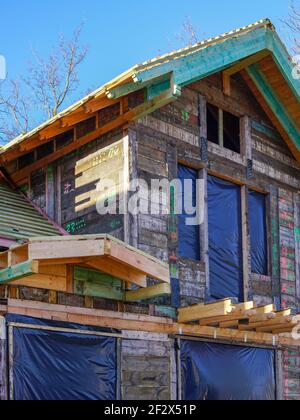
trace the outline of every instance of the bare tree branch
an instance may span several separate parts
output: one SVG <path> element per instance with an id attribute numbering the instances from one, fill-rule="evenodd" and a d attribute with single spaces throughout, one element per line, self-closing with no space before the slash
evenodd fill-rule
<path id="1" fill-rule="evenodd" d="M 0 91 L 0 140 L 3 142 L 20 134 L 28 131 L 29 127 L 29 99 L 21 93 L 20 82 L 13 80 L 1 82 Z"/>
<path id="2" fill-rule="evenodd" d="M 292 44 L 292 52 L 297 55 L 300 54 L 300 5 L 293 0 L 290 3 L 290 10 L 288 14 L 287 18 L 283 19 L 282 20 L 289 33 L 289 37 Z"/>
<path id="3" fill-rule="evenodd" d="M 194 24 L 191 17 L 190 16 L 186 16 L 184 21 L 182 25 L 181 31 L 176 35 L 176 39 L 184 46 L 191 46 L 197 44 L 203 37 L 204 36 L 200 34 L 198 29 Z"/>
<path id="4" fill-rule="evenodd" d="M 13 138 L 17 135 L 27 132 L 33 126 L 32 116 L 36 113 L 31 112 L 34 107 L 42 111 L 41 118 L 50 118 L 57 115 L 67 100 L 79 88 L 79 80 L 78 71 L 79 67 L 85 59 L 88 51 L 87 47 L 81 45 L 81 37 L 83 26 L 81 25 L 75 31 L 70 41 L 63 34 L 59 38 L 58 44 L 47 59 L 42 58 L 37 52 L 33 50 L 34 63 L 29 66 L 27 77 L 22 78 L 21 81 L 10 80 L 6 80 L 2 87 L 0 84 L 0 141 L 7 141 Z"/>
<path id="5" fill-rule="evenodd" d="M 39 56 L 35 51 L 34 55 L 37 62 L 29 70 L 29 77 L 24 80 L 36 98 L 38 103 L 42 105 L 49 118 L 57 115 L 68 96 L 72 93 L 76 91 L 79 85 L 78 70 L 79 67 L 86 57 L 88 51 L 87 47 L 81 47 L 80 41 L 82 30 L 82 25 L 74 32 L 72 39 L 68 41 L 63 34 L 60 37 L 58 47 L 50 56 L 46 61 Z"/>

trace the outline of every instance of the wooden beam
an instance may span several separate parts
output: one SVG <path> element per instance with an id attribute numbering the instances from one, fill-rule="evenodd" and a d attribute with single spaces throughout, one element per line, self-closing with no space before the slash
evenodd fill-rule
<path id="1" fill-rule="evenodd" d="M 256 313 L 257 315 L 262 314 L 268 314 L 276 311 L 276 308 L 274 304 L 269 304 L 264 306 L 255 308 Z"/>
<path id="2" fill-rule="evenodd" d="M 12 267 L 7 268 L 0 271 L 0 284 L 3 283 L 8 283 L 19 279 L 24 277 L 33 275 L 38 273 L 39 263 L 36 261 L 27 261 L 16 265 Z"/>
<path id="3" fill-rule="evenodd" d="M 64 292 L 68 292 L 67 287 L 67 282 L 66 277 L 63 277 L 51 275 L 46 275 L 37 274 L 24 277 L 18 280 L 14 280 L 12 283 L 13 286 L 20 286 L 46 290 L 53 291 Z"/>
<path id="4" fill-rule="evenodd" d="M 8 299 L 7 312 L 10 313 L 52 320 L 54 316 L 58 320 L 77 323 L 81 325 L 88 325 L 100 327 L 112 328 L 120 330 L 148 332 L 196 337 L 207 339 L 216 339 L 231 343 L 243 344 L 264 345 L 272 347 L 285 346 L 289 346 L 300 347 L 300 340 L 295 340 L 291 337 L 283 336 L 276 337 L 272 334 L 252 332 L 243 332 L 238 330 L 224 329 L 220 329 L 175 323 L 170 319 L 140 315 L 83 308 L 77 308 L 60 305 L 53 305 L 37 302 Z"/>
<path id="5" fill-rule="evenodd" d="M 110 241 L 108 255 L 113 259 L 123 263 L 128 266 L 133 267 L 139 271 L 149 276 L 164 282 L 170 284 L 170 271 L 168 265 L 152 259 L 148 256 L 144 255 L 136 250 L 134 251 L 125 246 L 120 244 L 115 241 Z"/>
<path id="6" fill-rule="evenodd" d="M 15 247 L 8 251 L 8 267 L 11 267 L 21 263 L 24 262 L 28 261 L 29 258 L 28 253 L 28 246 L 26 243 L 26 245 Z"/>
<path id="7" fill-rule="evenodd" d="M 248 71 L 242 71 L 242 76 L 246 82 L 265 112 L 290 148 L 297 161 L 300 162 L 300 140 L 299 131 L 294 122 L 283 107 L 270 86 L 266 81 L 261 71 L 256 66 L 248 69 Z"/>
<path id="8" fill-rule="evenodd" d="M 291 314 L 291 309 L 287 309 L 282 311 L 277 312 L 273 312 L 265 314 L 258 314 L 250 318 L 249 322 L 252 323 L 262 322 L 267 321 L 271 319 L 279 318 L 285 316 L 290 316 Z"/>
<path id="9" fill-rule="evenodd" d="M 134 291 L 127 291 L 125 294 L 125 301 L 128 302 L 136 302 L 164 296 L 168 296 L 171 295 L 171 287 L 169 284 L 163 283 L 165 284 L 161 284 L 141 289 Z"/>
<path id="10" fill-rule="evenodd" d="M 258 62 L 271 55 L 271 52 L 267 50 L 264 50 L 247 58 L 243 60 L 241 60 L 237 63 L 231 66 L 227 69 L 223 71 L 223 77 L 228 78 L 244 69 L 253 64 Z"/>
<path id="11" fill-rule="evenodd" d="M 223 93 L 228 96 L 232 95 L 231 94 L 231 79 L 229 74 L 224 71 L 223 73 L 222 71 L 222 83 Z"/>
<path id="12" fill-rule="evenodd" d="M 253 301 L 249 301 L 249 302 L 242 303 L 235 305 L 233 305 L 232 311 L 233 313 L 240 312 L 248 311 L 254 309 L 255 306 Z"/>
<path id="13" fill-rule="evenodd" d="M 212 317 L 204 318 L 200 320 L 200 326 L 218 325 L 218 324 L 226 322 L 232 322 L 245 320 L 249 320 L 251 316 L 255 314 L 255 309 L 250 309 L 252 310 L 233 312 L 232 313 L 227 315 Z"/>
<path id="14" fill-rule="evenodd" d="M 85 268 L 86 267 L 74 267 L 74 290 L 75 294 L 86 296 L 108 299 L 118 301 L 124 301 L 125 294 L 124 289 L 124 285 L 122 281 L 106 273 L 101 272 Z"/>
<path id="15" fill-rule="evenodd" d="M 284 322 L 282 319 L 282 322 L 280 322 L 277 324 L 271 326 L 260 327 L 256 328 L 256 331 L 259 332 L 271 332 L 281 330 L 281 332 L 291 332 L 293 329 L 297 324 L 297 322 L 292 322 L 294 321 L 288 322 Z M 282 331 L 283 329 L 287 331 Z"/>
<path id="16" fill-rule="evenodd" d="M 116 261 L 114 262 L 110 261 L 106 258 L 98 258 L 96 259 L 92 259 L 86 262 L 86 265 L 91 268 L 102 271 L 122 280 L 139 286 L 143 288 L 147 288 L 147 276 L 140 272 L 129 267 L 125 266 L 121 264 Z"/>
<path id="17" fill-rule="evenodd" d="M 138 118 L 152 112 L 156 109 L 176 99 L 175 94 L 171 90 L 125 113 L 111 122 L 103 126 L 84 136 L 78 140 L 71 143 L 65 147 L 44 158 L 37 161 L 25 168 L 11 175 L 11 179 L 16 183 L 17 183 L 28 177 L 29 174 L 39 169 L 49 165 L 51 163 L 89 143 L 107 133 L 125 124 L 130 121 Z M 0 160 L 3 164 L 8 163 L 4 153 L 0 156 Z M 69 130 L 60 128 L 59 134 Z M 55 137 L 57 134 L 52 131 L 51 136 Z"/>
<path id="18" fill-rule="evenodd" d="M 256 330 L 262 328 L 267 328 L 267 330 L 272 329 L 272 327 L 284 324 L 285 325 L 292 322 L 293 321 L 293 317 L 283 317 L 279 318 L 275 318 L 267 321 L 258 322 L 254 323 L 250 323 L 246 325 L 239 325 L 239 330 L 242 331 L 247 331 Z"/>
<path id="19" fill-rule="evenodd" d="M 84 109 L 85 113 L 90 113 L 88 114 L 94 113 L 101 110 L 113 105 L 114 105 L 121 101 L 110 99 L 109 100 L 106 96 L 105 98 L 98 99 L 94 99 L 84 106 Z"/>
<path id="20" fill-rule="evenodd" d="M 178 319 L 180 323 L 196 321 L 202 320 L 200 319 L 204 318 L 223 316 L 232 313 L 232 301 L 229 299 L 226 300 L 206 305 L 202 304 L 179 309 L 179 314 Z"/>
<path id="21" fill-rule="evenodd" d="M 8 253 L 6 252 L 0 254 L 0 269 L 3 269 L 8 267 Z"/>
<path id="22" fill-rule="evenodd" d="M 249 255 L 250 251 L 249 246 L 249 220 L 248 207 L 249 209 L 248 201 L 249 191 L 247 186 L 241 186 L 241 206 L 242 228 L 242 238 L 243 272 L 243 290 L 244 300 L 248 300 L 250 292 L 250 278 L 249 259 Z"/>
<path id="23" fill-rule="evenodd" d="M 65 261 L 71 258 L 82 258 L 104 256 L 104 248 L 105 244 L 103 239 L 96 240 L 92 239 L 88 239 L 79 241 L 75 239 L 63 242 L 58 239 L 56 241 L 46 242 L 36 242 L 28 244 L 29 252 L 29 258 L 33 260 L 44 260 L 42 261 L 53 260 L 58 261 L 61 259 Z"/>

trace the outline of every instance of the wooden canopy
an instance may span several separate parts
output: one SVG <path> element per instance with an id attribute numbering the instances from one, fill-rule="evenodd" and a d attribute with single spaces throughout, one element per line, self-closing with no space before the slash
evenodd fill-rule
<path id="1" fill-rule="evenodd" d="M 6 252 L 0 254 L 0 285 L 9 283 L 15 286 L 24 286 L 70 293 L 74 293 L 74 268 L 83 268 L 107 274 L 112 278 L 118 279 L 129 284 L 124 289 L 129 289 L 127 293 L 127 300 L 140 300 L 162 295 L 170 294 L 170 275 L 168 265 L 114 238 L 107 235 L 89 235 L 85 236 L 50 237 L 32 238 L 24 245 L 15 247 Z M 157 280 L 157 285 L 147 288 L 147 277 Z M 130 285 L 139 286 L 140 289 L 131 291 Z"/>

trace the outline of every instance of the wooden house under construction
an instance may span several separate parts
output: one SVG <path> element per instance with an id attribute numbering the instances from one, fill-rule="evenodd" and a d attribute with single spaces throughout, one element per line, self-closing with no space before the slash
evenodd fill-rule
<path id="1" fill-rule="evenodd" d="M 34 399 L 163 400 L 243 399 L 300 400 L 300 339 L 296 316 L 300 309 L 300 83 L 291 58 L 270 21 L 265 20 L 136 66 L 42 125 L 2 147 L 0 153 L 0 399 L 30 400 Z M 188 223 L 193 213 L 175 211 L 186 190 L 169 189 L 169 200 L 163 201 L 162 186 L 165 180 L 190 181 L 192 202 L 201 203 L 201 224 Z M 137 198 L 138 212 L 120 211 L 131 201 Z M 102 179 L 114 180 L 116 188 L 98 188 Z M 107 211 L 100 215 L 99 200 Z M 117 212 L 108 211 L 114 203 Z M 152 185 L 151 195 L 145 185 Z"/>

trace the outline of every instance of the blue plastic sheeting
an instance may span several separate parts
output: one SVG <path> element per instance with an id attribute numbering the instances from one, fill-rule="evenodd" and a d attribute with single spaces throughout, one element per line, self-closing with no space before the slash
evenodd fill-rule
<path id="1" fill-rule="evenodd" d="M 192 192 L 192 197 L 188 197 L 191 203 L 195 208 L 197 199 L 196 190 L 196 184 L 198 177 L 198 172 L 185 166 L 179 164 L 178 169 L 178 178 L 182 181 L 182 186 L 181 197 L 177 197 L 182 203 L 182 214 L 178 215 L 179 229 L 179 256 L 195 260 L 200 260 L 200 246 L 199 225 L 193 226 L 187 226 L 187 220 L 191 218 L 195 218 L 196 212 L 192 215 L 187 214 L 185 210 L 184 199 L 184 195 L 187 193 L 184 184 L 184 180 L 191 180 L 193 185 Z"/>
<path id="2" fill-rule="evenodd" d="M 268 400 L 272 401 L 276 399 L 275 370 L 275 356 L 272 350 L 259 349 L 217 344 L 213 344 L 191 341 L 182 341 L 181 352 L 181 360 L 183 380 L 183 399 L 195 401 L 206 400 L 234 400 L 238 401 L 253 400 Z"/>
<path id="3" fill-rule="evenodd" d="M 266 214 L 266 196 L 262 194 L 253 191 L 249 191 L 249 214 L 250 230 L 251 248 L 251 252 L 252 272 L 256 274 L 264 275 L 268 276 L 268 244 L 267 237 Z"/>
<path id="4" fill-rule="evenodd" d="M 208 207 L 209 241 L 210 273 L 210 291 L 211 299 L 238 298 L 241 302 L 243 299 L 243 268 L 242 245 L 241 206 L 241 191 L 239 186 L 211 176 L 208 179 Z"/>
<path id="5" fill-rule="evenodd" d="M 74 329 L 74 333 L 57 332 L 17 327 L 13 327 L 13 368 L 14 400 L 115 400 L 117 384 L 117 338 L 96 336 L 76 333 L 76 329 L 94 331 L 90 328 L 85 328 L 71 324 L 60 324 L 61 328 Z M 8 316 L 6 321 L 36 325 L 42 325 L 53 326 L 53 323 L 48 323 L 30 318 Z"/>

